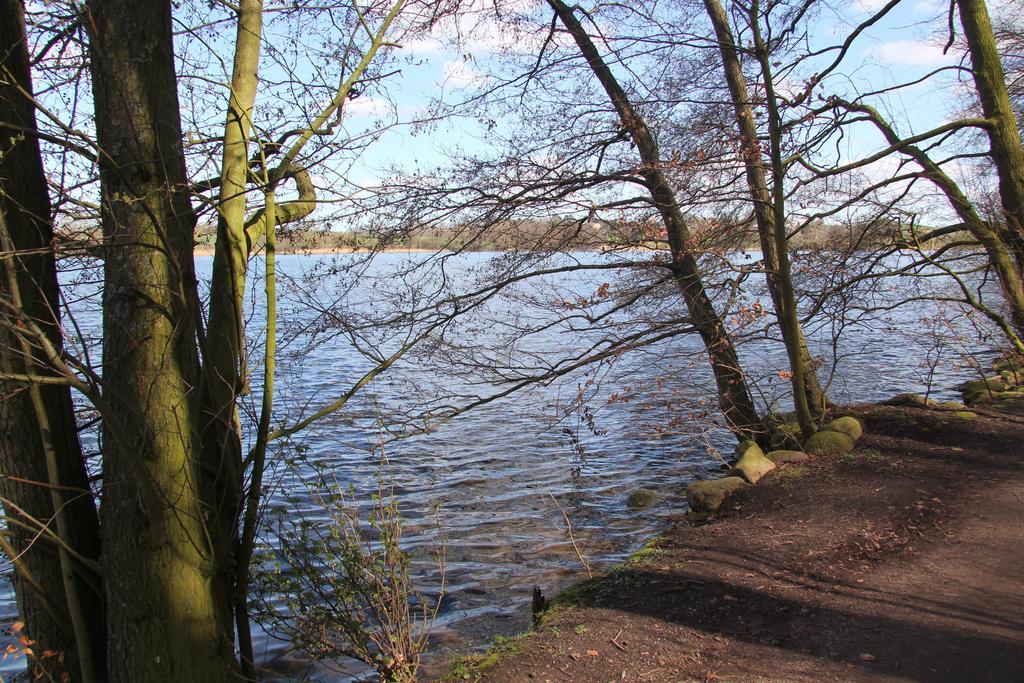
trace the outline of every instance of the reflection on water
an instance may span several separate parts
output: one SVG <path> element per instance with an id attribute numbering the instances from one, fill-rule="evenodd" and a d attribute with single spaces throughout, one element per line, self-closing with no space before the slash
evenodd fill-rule
<path id="1" fill-rule="evenodd" d="M 405 538 L 426 595 L 436 594 L 434 508 L 440 505 L 446 558 L 446 593 L 432 639 L 435 653 L 484 646 L 494 634 L 509 634 L 529 628 L 530 589 L 536 584 L 550 594 L 583 571 L 565 529 L 561 507 L 571 519 L 576 543 L 594 568 L 621 560 L 672 515 L 683 513 L 686 483 L 717 470 L 721 463 L 709 454 L 709 446 L 728 453 L 731 439 L 719 429 L 703 434 L 692 423 L 679 428 L 680 403 L 713 405 L 713 379 L 696 357 L 696 339 L 678 336 L 601 368 L 600 374 L 576 376 L 480 407 L 431 432 L 384 445 L 395 490 L 407 526 Z M 901 391 L 918 391 L 930 380 L 935 398 L 955 398 L 951 387 L 971 372 L 957 367 L 949 353 L 932 367 L 921 363 L 930 342 L 922 337 L 920 318 L 932 314 L 923 305 L 916 310 L 901 309 L 846 329 L 838 347 L 831 346 L 831 328 L 809 326 L 813 353 L 839 360 L 830 390 L 837 402 L 874 401 Z M 373 491 L 378 464 L 373 448 L 380 442 L 374 426 L 407 409 L 411 391 L 467 382 L 438 375 L 439 368 L 419 360 L 399 368 L 400 381 L 382 378 L 348 408 L 297 437 L 337 481 L 361 491 Z M 300 406 L 315 406 L 340 393 L 368 367 L 368 361 L 342 336 L 282 358 L 279 420 L 294 421 Z M 785 353 L 776 343 L 754 339 L 741 348 L 746 371 L 762 381 L 764 402 L 782 390 L 776 371 L 785 367 Z M 306 666 L 287 653 L 287 644 L 257 633 L 258 656 L 284 676 Z M 602 272 L 552 276 L 546 299 L 572 291 L 593 292 L 610 276 Z M 281 298 L 282 323 L 296 329 L 315 319 L 301 293 Z M 593 430 L 574 413 L 568 420 L 554 408 L 582 387 L 590 397 Z M 278 267 L 297 278 L 332 257 L 285 256 Z M 659 493 L 655 504 L 643 510 L 627 510 L 626 496 L 639 486 Z M 524 315 L 521 298 L 495 301 L 490 322 Z M 374 293 L 356 288 L 338 295 L 335 306 L 373 305 Z M 554 331 L 528 340 L 533 350 L 562 351 L 564 337 Z M 386 254 L 368 268 L 375 276 L 418 257 Z M 278 471 L 277 501 L 282 490 L 301 491 L 300 472 Z M 466 255 L 449 270 L 481 265 L 488 255 Z M 9 590 L 0 595 L 5 616 L 15 613 Z M 323 280 L 321 300 L 332 299 L 331 283 Z M 79 324 L 98 324 L 95 314 L 82 313 Z M 199 272 L 209 271 L 209 259 L 198 259 Z"/>

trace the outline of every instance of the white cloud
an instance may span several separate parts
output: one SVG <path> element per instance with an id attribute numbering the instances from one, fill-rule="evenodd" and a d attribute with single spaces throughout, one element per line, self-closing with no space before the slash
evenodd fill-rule
<path id="1" fill-rule="evenodd" d="M 907 66 L 935 67 L 953 63 L 955 55 L 951 52 L 944 55 L 941 46 L 920 41 L 906 40 L 897 40 L 882 43 L 868 48 L 865 52 L 866 56 L 873 57 L 883 62 Z"/>
<path id="2" fill-rule="evenodd" d="M 475 85 L 479 85 L 485 83 L 489 77 L 478 71 L 466 61 L 462 59 L 446 62 L 443 67 L 442 74 L 439 84 L 443 86 L 465 87 Z"/>
<path id="3" fill-rule="evenodd" d="M 383 99 L 369 96 L 363 96 L 346 102 L 344 108 L 345 112 L 350 115 L 358 116 L 379 117 L 388 115 L 394 113 L 394 108 L 391 103 Z"/>
<path id="4" fill-rule="evenodd" d="M 542 5 L 536 0 L 505 0 L 500 3 L 501 15 L 495 15 L 496 3 L 492 0 L 468 0 L 460 5 L 459 12 L 444 17 L 435 23 L 428 34 L 418 36 L 403 43 L 403 52 L 414 57 L 431 57 L 440 53 L 455 54 L 471 54 L 479 58 L 498 53 L 511 48 L 522 49 L 524 45 L 538 41 L 535 10 Z"/>
<path id="5" fill-rule="evenodd" d="M 862 12 L 875 12 L 882 8 L 890 0 L 856 0 L 853 4 L 855 9 Z"/>

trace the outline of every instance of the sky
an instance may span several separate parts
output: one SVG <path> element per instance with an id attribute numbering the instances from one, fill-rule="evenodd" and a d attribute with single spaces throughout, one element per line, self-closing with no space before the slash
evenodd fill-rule
<path id="1" fill-rule="evenodd" d="M 323 186 L 342 173 L 354 185 L 373 189 L 397 169 L 401 173 L 426 172 L 445 163 L 448 151 L 458 147 L 468 152 L 489 153 L 481 125 L 470 118 L 451 119 L 432 127 L 415 124 L 439 102 L 453 104 L 473 94 L 475 88 L 494 84 L 488 73 L 499 68 L 502 52 L 536 53 L 543 41 L 552 12 L 540 0 L 469 0 L 461 6 L 472 11 L 439 21 L 432 32 L 407 41 L 392 50 L 397 58 L 392 75 L 387 78 L 379 92 L 368 92 L 347 103 L 343 134 L 356 135 L 377 127 L 381 122 L 398 123 L 367 147 L 355 161 L 315 179 Z M 834 81 L 864 88 L 909 81 L 939 67 L 955 64 L 964 57 L 957 46 L 943 54 L 947 4 L 938 0 L 904 0 L 889 15 L 859 38 Z M 888 96 L 880 103 L 882 110 L 899 123 L 902 132 L 925 130 L 959 115 L 970 96 L 970 84 L 948 75 Z M 816 47 L 837 43 L 856 25 L 886 4 L 881 0 L 828 0 L 812 25 L 811 44 Z M 226 80 L 230 52 L 229 31 L 224 29 L 209 48 L 200 41 L 178 50 L 198 64 L 205 63 L 214 80 Z M 844 140 L 840 152 L 845 159 L 857 158 L 883 145 L 875 133 L 863 125 Z M 493 19 L 492 6 L 497 1 L 507 14 L 534 13 L 534 22 L 514 28 Z M 205 114 L 208 131 L 186 131 L 186 135 L 214 134 L 223 119 L 223 113 L 211 108 Z M 328 82 L 337 66 L 327 61 L 307 66 Z M 598 14 L 595 21 L 607 35 L 616 36 L 616 25 Z M 894 160 L 885 160 L 869 171 L 880 176 L 893 168 Z M 269 24 L 265 36 L 279 49 L 273 29 Z M 45 5 L 32 0 L 28 7 L 40 9 Z M 301 53 L 302 35 L 292 49 Z M 273 118 L 277 114 L 271 110 L 263 115 Z M 272 68 L 264 75 L 275 76 Z"/>
<path id="2" fill-rule="evenodd" d="M 380 96 L 356 99 L 347 124 L 352 131 L 371 125 L 375 117 L 390 113 L 406 123 L 423 114 L 436 99 L 454 103 L 478 86 L 488 83 L 487 71 L 496 65 L 496 58 L 507 45 L 535 48 L 541 37 L 535 32 L 525 35 L 506 32 L 496 22 L 477 16 L 443 23 L 433 35 L 403 45 L 402 52 L 419 62 L 405 65 L 387 86 L 390 103 Z M 892 13 L 860 37 L 841 68 L 843 79 L 864 88 L 909 81 L 941 66 L 956 64 L 963 56 L 956 46 L 944 55 L 942 45 L 948 5 L 934 0 L 904 0 Z M 399 127 L 380 138 L 350 172 L 350 178 L 358 184 L 371 187 L 383 180 L 392 165 L 424 169 L 444 162 L 445 150 L 455 144 L 468 150 L 487 151 L 473 123 L 465 120 L 446 124 L 428 134 L 416 134 L 411 127 Z M 888 97 L 881 103 L 884 111 L 900 123 L 902 130 L 925 130 L 955 117 L 961 110 L 969 85 L 950 76 L 936 79 Z M 814 24 L 811 42 L 817 46 L 837 43 L 855 25 L 886 4 L 880 0 L 856 0 L 851 4 L 842 3 L 834 12 L 823 11 Z M 865 126 L 857 134 L 844 141 L 843 154 L 851 159 L 881 147 L 881 139 Z M 529 0 L 516 0 L 518 10 L 536 7 L 548 18 L 551 10 Z M 892 161 L 880 162 L 874 172 L 881 174 L 892 168 Z M 471 36 L 460 45 L 453 44 L 453 35 Z"/>

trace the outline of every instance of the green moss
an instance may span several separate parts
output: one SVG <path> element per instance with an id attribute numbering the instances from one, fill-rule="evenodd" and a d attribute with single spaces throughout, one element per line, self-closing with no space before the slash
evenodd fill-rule
<path id="1" fill-rule="evenodd" d="M 1000 392 L 1008 390 L 1016 383 L 1013 378 L 998 375 L 983 379 L 964 382 L 959 387 L 965 398 L 965 402 L 970 403 L 969 396 L 985 395 L 991 392 Z"/>
<path id="2" fill-rule="evenodd" d="M 911 393 L 903 393 L 881 402 L 884 405 L 917 407 L 924 408 L 933 406 L 935 402 L 930 399 L 926 399 L 923 395 Z"/>
<path id="3" fill-rule="evenodd" d="M 528 632 L 510 636 L 495 636 L 491 645 L 485 653 L 460 657 L 452 662 L 450 673 L 442 680 L 449 681 L 462 681 L 466 680 L 477 681 L 481 680 L 483 672 L 499 663 L 502 657 L 518 651 L 523 639 L 533 634 Z"/>
<path id="4" fill-rule="evenodd" d="M 778 473 L 773 476 L 780 481 L 787 482 L 802 478 L 808 473 L 808 469 L 806 467 L 798 465 L 792 465 L 787 467 L 780 469 Z"/>
<path id="5" fill-rule="evenodd" d="M 809 456 L 805 453 L 801 451 L 785 450 L 776 450 L 768 453 L 766 457 L 777 465 L 796 462 L 802 462 L 808 460 Z"/>
<path id="6" fill-rule="evenodd" d="M 719 479 L 694 482 L 687 487 L 687 498 L 690 510 L 698 513 L 713 512 L 719 509 L 728 495 L 751 486 L 743 478 L 731 476 Z"/>
<path id="7" fill-rule="evenodd" d="M 634 567 L 651 563 L 665 558 L 671 555 L 670 551 L 659 547 L 660 538 L 654 538 L 629 556 L 625 563 L 626 566 Z"/>
<path id="8" fill-rule="evenodd" d="M 634 509 L 641 509 L 647 507 L 656 501 L 658 497 L 656 492 L 646 489 L 635 489 L 630 493 L 626 501 L 627 508 Z"/>
<path id="9" fill-rule="evenodd" d="M 584 603 L 586 599 L 600 584 L 601 578 L 590 578 L 571 584 L 560 591 L 550 599 L 548 610 L 542 615 L 542 620 L 555 612 L 578 606 Z"/>
<path id="10" fill-rule="evenodd" d="M 957 411 L 953 413 L 953 416 L 960 419 L 969 420 L 973 419 L 977 417 L 977 413 L 970 411 Z"/>
<path id="11" fill-rule="evenodd" d="M 738 475 L 750 484 L 755 484 L 766 474 L 776 467 L 775 463 L 766 458 L 761 448 L 754 443 L 748 441 L 740 445 L 745 447 L 730 473 L 732 475 Z"/>
<path id="12" fill-rule="evenodd" d="M 813 435 L 804 445 L 804 450 L 813 455 L 834 455 L 847 452 L 852 450 L 854 446 L 854 442 L 852 438 L 846 434 L 841 432 L 826 430 L 822 430 Z"/>
<path id="13" fill-rule="evenodd" d="M 824 424 L 823 430 L 831 431 L 845 434 L 855 441 L 861 437 L 863 433 L 863 428 L 859 420 L 851 416 L 843 416 L 833 420 L 825 425 Z"/>
<path id="14" fill-rule="evenodd" d="M 982 400 L 989 398 L 992 395 L 986 391 L 981 391 L 979 392 L 965 392 L 963 395 L 963 402 L 968 406 Z"/>
<path id="15" fill-rule="evenodd" d="M 743 457 L 746 452 L 751 449 L 761 450 L 757 443 L 751 440 L 743 440 L 734 448 L 734 455 L 737 460 Z"/>

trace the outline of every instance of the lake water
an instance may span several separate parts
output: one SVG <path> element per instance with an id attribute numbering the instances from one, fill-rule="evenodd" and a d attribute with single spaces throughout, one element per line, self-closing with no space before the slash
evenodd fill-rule
<path id="1" fill-rule="evenodd" d="M 442 403 L 456 405 L 500 390 L 491 377 L 448 362 L 482 357 L 495 365 L 506 354 L 506 377 L 522 376 L 525 369 L 514 360 L 529 357 L 532 368 L 544 367 L 585 344 L 600 345 L 604 338 L 644 337 L 636 319 L 648 326 L 680 314 L 673 296 L 660 296 L 616 314 L 600 301 L 592 310 L 607 312 L 598 331 L 578 319 L 548 324 L 553 315 L 589 311 L 574 296 L 595 300 L 605 282 L 615 294 L 628 287 L 609 270 L 556 273 L 512 287 L 480 306 L 474 316 L 444 327 L 450 345 L 434 344 L 430 353 L 413 354 L 380 377 L 344 409 L 294 437 L 335 479 L 364 493 L 375 489 L 381 445 L 406 524 L 405 543 L 413 557 L 416 579 L 426 595 L 436 595 L 439 576 L 433 557 L 435 545 L 434 509 L 439 506 L 446 557 L 445 594 L 432 638 L 432 656 L 485 646 L 494 635 L 516 633 L 529 627 L 531 588 L 537 584 L 549 595 L 584 572 L 567 533 L 563 513 L 570 518 L 577 547 L 595 570 L 623 559 L 672 516 L 685 512 L 685 486 L 691 481 L 718 471 L 722 462 L 709 452 L 731 453 L 731 436 L 693 417 L 714 408 L 713 381 L 694 335 L 675 336 L 470 411 L 428 433 L 392 441 L 405 419 Z M 277 422 L 287 425 L 344 391 L 372 365 L 365 352 L 371 345 L 392 349 L 416 329 L 398 324 L 388 329 L 340 329 L 337 313 L 357 314 L 420 301 L 445 277 L 456 291 L 468 290 L 510 258 L 492 254 L 466 254 L 427 269 L 428 255 L 386 254 L 365 265 L 361 257 L 279 256 L 279 269 L 285 276 L 278 313 L 283 327 Z M 950 324 L 934 305 L 922 303 L 853 320 L 858 307 L 852 304 L 838 343 L 831 340 L 838 321 L 820 314 L 807 326 L 813 353 L 823 356 L 832 398 L 840 403 L 878 400 L 899 392 L 930 389 L 934 398 L 956 399 L 955 384 L 978 373 L 958 360 L 957 343 L 976 349 L 987 344 L 954 315 Z M 784 351 L 763 337 L 755 312 L 740 352 L 747 372 L 758 380 L 758 400 L 785 409 Z M 265 634 L 256 634 L 260 659 L 283 678 L 305 671 L 308 665 L 285 644 Z M 302 498 L 308 470 L 277 467 L 271 481 L 278 484 L 271 502 L 282 501 L 286 490 Z M 71 304 L 88 336 L 99 331 L 95 305 L 84 300 Z M 658 491 L 657 502 L 644 510 L 627 509 L 627 494 L 641 487 Z M 559 257 L 545 266 L 602 262 L 594 253 Z M 967 341 L 937 343 L 928 329 L 961 331 Z M 513 360 L 505 346 L 506 334 L 527 328 Z M 744 286 L 756 290 L 738 303 L 750 311 L 759 297 L 755 276 Z M 873 304 L 904 294 L 898 286 L 871 294 Z M 7 591 L 0 605 L 7 620 L 13 618 L 13 599 Z M 314 668 L 312 677 L 335 681 L 338 673 Z M 210 258 L 198 257 L 200 277 L 209 273 Z M 586 411 L 572 409 L 573 398 L 585 396 Z M 18 670 L 18 662 L 6 661 L 0 672 Z M 260 397 L 260 379 L 254 377 L 254 396 Z M 261 307 L 258 293 L 251 298 L 255 312 Z M 303 501 L 315 517 L 314 504 L 307 496 Z"/>

